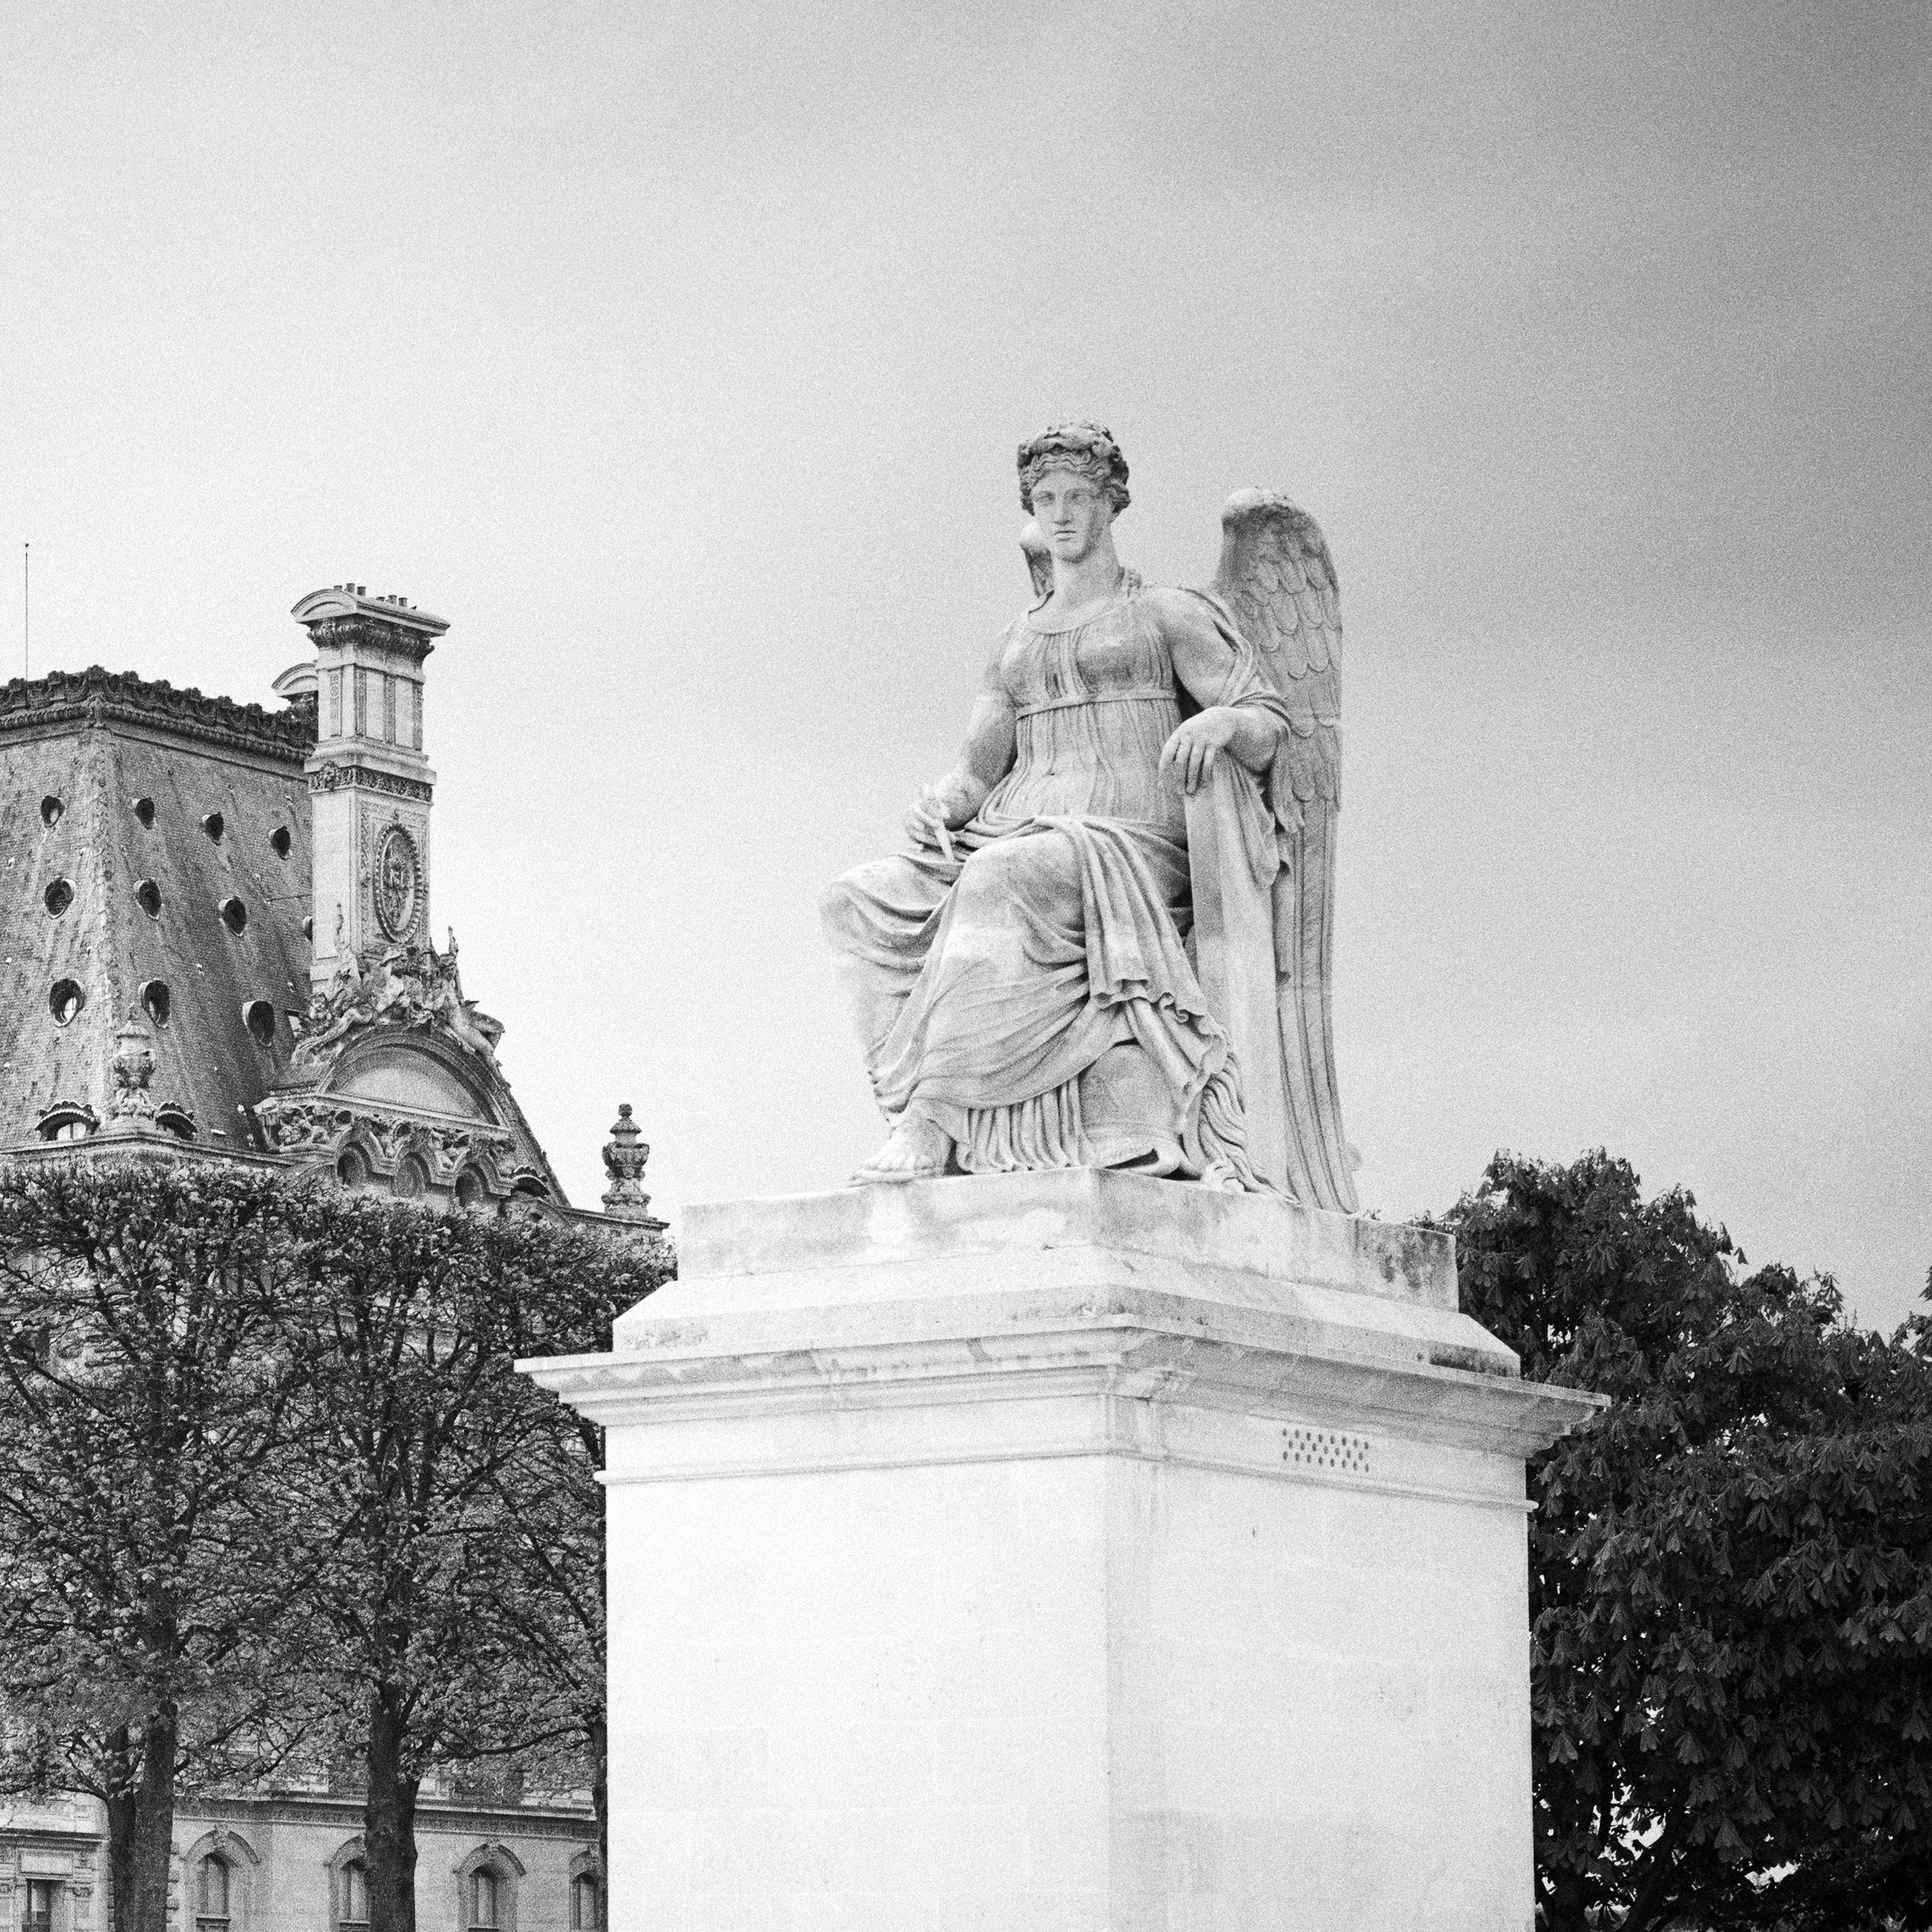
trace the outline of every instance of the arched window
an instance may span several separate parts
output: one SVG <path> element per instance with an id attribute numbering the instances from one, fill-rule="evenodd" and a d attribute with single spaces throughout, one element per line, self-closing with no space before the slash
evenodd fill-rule
<path id="1" fill-rule="evenodd" d="M 367 1867 L 358 1859 L 342 1865 L 338 1874 L 338 1924 L 340 1932 L 360 1932 L 369 1922 Z"/>
<path id="2" fill-rule="evenodd" d="M 200 1860 L 196 1877 L 196 1932 L 230 1932 L 230 1870 L 226 1862 L 217 1855 L 208 1855 Z"/>
<path id="3" fill-rule="evenodd" d="M 604 1923 L 602 1911 L 602 1897 L 598 1880 L 594 1874 L 586 1874 L 574 1879 L 572 1886 L 570 1925 L 572 1932 L 602 1932 Z"/>
<path id="4" fill-rule="evenodd" d="M 250 1909 L 250 1871 L 262 1862 L 252 1846 L 237 1832 L 219 1824 L 182 1852 L 183 1883 L 179 1922 L 193 1932 L 243 1932 L 254 1922 Z M 170 1923 L 175 1923 L 176 1906 L 170 1904 Z"/>
<path id="5" fill-rule="evenodd" d="M 469 1874 L 466 1924 L 467 1932 L 497 1932 L 502 1922 L 500 1915 L 502 1888 L 499 1874 L 492 1868 L 484 1866 Z"/>
<path id="6" fill-rule="evenodd" d="M 518 1922 L 518 1890 L 526 1868 L 512 1847 L 498 1840 L 487 1840 L 479 1844 L 454 1869 L 457 1888 L 455 1924 L 460 1932 L 516 1932 Z"/>

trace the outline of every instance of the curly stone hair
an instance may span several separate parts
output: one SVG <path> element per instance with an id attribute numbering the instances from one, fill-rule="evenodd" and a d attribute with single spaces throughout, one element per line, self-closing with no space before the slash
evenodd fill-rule
<path id="1" fill-rule="evenodd" d="M 1106 428 L 1090 421 L 1076 421 L 1054 425 L 1019 445 L 1017 459 L 1022 505 L 1025 512 L 1032 513 L 1032 490 L 1041 476 L 1052 469 L 1068 470 L 1088 478 L 1102 488 L 1117 514 L 1130 506 L 1129 466 L 1117 442 Z"/>

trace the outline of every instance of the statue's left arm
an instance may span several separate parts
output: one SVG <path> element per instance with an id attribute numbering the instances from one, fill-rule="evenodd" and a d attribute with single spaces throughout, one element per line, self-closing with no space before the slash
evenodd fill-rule
<path id="1" fill-rule="evenodd" d="M 1212 599 L 1192 590 L 1166 590 L 1150 592 L 1179 684 L 1202 709 L 1178 725 L 1162 750 L 1161 770 L 1187 794 L 1207 780 L 1223 751 L 1258 776 L 1270 770 L 1286 719 L 1270 684 L 1258 674 L 1252 652 L 1221 608 Z"/>

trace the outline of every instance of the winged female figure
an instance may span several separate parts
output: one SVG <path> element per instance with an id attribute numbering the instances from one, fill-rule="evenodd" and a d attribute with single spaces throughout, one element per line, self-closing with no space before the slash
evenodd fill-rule
<path id="1" fill-rule="evenodd" d="M 855 1178 L 877 1182 L 1055 1167 L 1110 1166 L 1248 1190 L 1278 1190 L 1309 1206 L 1354 1208 L 1329 1048 L 1328 974 L 1339 752 L 1339 615 L 1332 566 L 1318 529 L 1282 497 L 1244 490 L 1226 507 L 1222 562 L 1212 591 L 1149 586 L 1118 559 L 1112 525 L 1129 502 L 1127 463 L 1104 427 L 1077 422 L 1053 427 L 1019 447 L 1019 484 L 1036 601 L 1007 628 L 987 664 L 956 765 L 922 793 L 905 820 L 912 849 L 856 868 L 827 889 L 821 908 L 889 1137 Z"/>

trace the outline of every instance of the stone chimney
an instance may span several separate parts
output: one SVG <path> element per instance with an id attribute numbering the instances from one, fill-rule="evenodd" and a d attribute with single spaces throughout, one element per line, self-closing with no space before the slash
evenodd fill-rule
<path id="1" fill-rule="evenodd" d="M 448 625 L 395 596 L 369 597 L 363 585 L 342 584 L 308 595 L 292 609 L 314 644 L 318 742 L 305 766 L 312 808 L 313 990 L 322 991 L 350 964 L 391 946 L 428 944 L 430 809 L 434 775 L 424 754 L 423 662 Z"/>

